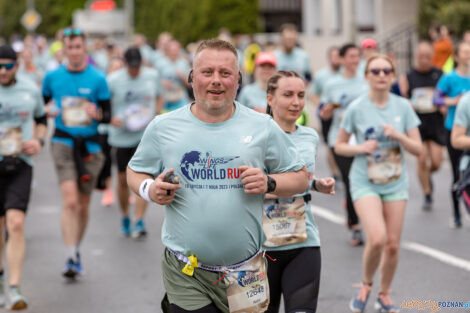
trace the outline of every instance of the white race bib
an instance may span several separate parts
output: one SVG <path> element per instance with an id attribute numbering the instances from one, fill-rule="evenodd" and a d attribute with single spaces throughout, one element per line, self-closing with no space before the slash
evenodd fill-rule
<path id="1" fill-rule="evenodd" d="M 401 176 L 402 172 L 402 168 L 401 161 L 402 157 L 401 152 L 399 147 L 394 148 L 386 149 L 380 149 L 371 154 L 366 156 L 368 169 L 367 170 L 369 181 L 374 184 L 383 184 L 392 182 L 396 180 Z"/>
<path id="2" fill-rule="evenodd" d="M 131 104 L 126 108 L 125 113 L 125 125 L 128 130 L 133 131 L 139 131 L 145 128 L 149 124 L 153 117 L 151 114 L 151 111 L 149 107 L 137 104 Z"/>
<path id="3" fill-rule="evenodd" d="M 62 110 L 62 118 L 64 125 L 68 127 L 83 126 L 87 126 L 91 125 L 91 118 L 87 113 L 85 109 L 85 105 L 88 101 L 87 99 L 79 97 L 68 96 L 64 96 L 61 100 Z"/>
<path id="4" fill-rule="evenodd" d="M 21 153 L 22 139 L 22 131 L 20 127 L 14 128 L 0 128 L 0 155 L 5 156 L 16 156 Z"/>
<path id="5" fill-rule="evenodd" d="M 437 107 L 433 105 L 434 88 L 430 87 L 423 87 L 421 88 L 417 88 L 413 89 L 411 99 L 412 104 L 415 110 L 419 113 L 431 113 L 437 111 Z"/>

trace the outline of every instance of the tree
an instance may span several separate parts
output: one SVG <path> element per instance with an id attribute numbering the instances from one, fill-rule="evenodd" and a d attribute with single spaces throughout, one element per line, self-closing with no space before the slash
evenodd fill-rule
<path id="1" fill-rule="evenodd" d="M 420 0 L 419 4 L 418 19 L 418 30 L 421 38 L 427 38 L 429 26 L 433 23 L 438 23 L 447 25 L 454 35 L 459 38 L 466 30 L 470 29 L 468 22 L 470 19 L 470 0 Z"/>

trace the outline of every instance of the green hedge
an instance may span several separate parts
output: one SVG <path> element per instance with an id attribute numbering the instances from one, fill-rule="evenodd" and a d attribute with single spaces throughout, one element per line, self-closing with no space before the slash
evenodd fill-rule
<path id="1" fill-rule="evenodd" d="M 455 37 L 460 38 L 465 31 L 470 29 L 470 0 L 419 0 L 418 27 L 420 38 L 428 38 L 428 29 L 431 24 L 435 22 L 447 25 Z"/>

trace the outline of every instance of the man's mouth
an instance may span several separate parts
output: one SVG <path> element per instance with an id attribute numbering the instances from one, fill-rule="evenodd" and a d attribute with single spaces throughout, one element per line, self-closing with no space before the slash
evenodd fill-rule
<path id="1" fill-rule="evenodd" d="M 224 93 L 224 91 L 220 90 L 210 90 L 207 92 L 215 95 L 220 95 Z"/>

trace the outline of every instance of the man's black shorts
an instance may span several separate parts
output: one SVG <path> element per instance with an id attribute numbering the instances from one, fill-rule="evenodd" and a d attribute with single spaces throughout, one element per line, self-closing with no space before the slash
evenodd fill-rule
<path id="1" fill-rule="evenodd" d="M 18 169 L 14 173 L 5 175 L 0 175 L 0 216 L 5 216 L 6 211 L 10 209 L 17 209 L 26 213 L 27 207 L 29 202 L 32 178 L 32 167 L 23 161 L 22 161 Z"/>
<path id="2" fill-rule="evenodd" d="M 125 148 L 121 148 L 117 147 L 116 150 L 116 159 L 118 167 L 118 172 L 125 172 L 128 164 L 135 152 L 137 148 L 138 147 Z"/>
<path id="3" fill-rule="evenodd" d="M 428 141 L 433 141 L 438 144 L 442 146 L 446 146 L 446 131 L 444 125 L 444 119 L 442 114 L 438 112 L 433 113 L 419 114 L 418 115 L 421 121 L 421 125 L 419 127 L 420 134 L 423 142 Z"/>

